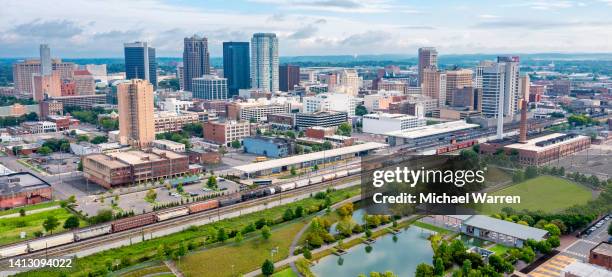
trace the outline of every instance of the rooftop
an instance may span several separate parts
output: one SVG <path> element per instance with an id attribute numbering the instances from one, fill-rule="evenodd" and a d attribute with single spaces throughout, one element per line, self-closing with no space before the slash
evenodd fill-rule
<path id="1" fill-rule="evenodd" d="M 386 133 L 386 135 L 390 136 L 410 139 L 414 139 L 424 137 L 441 134 L 463 130 L 475 128 L 479 127 L 479 124 L 471 124 L 462 120 L 454 121 L 419 127 L 398 131 L 394 131 Z"/>
<path id="2" fill-rule="evenodd" d="M 546 236 L 548 232 L 544 230 L 519 224 L 482 215 L 475 215 L 467 219 L 462 223 L 464 224 L 475 227 L 492 231 L 510 236 L 524 240 L 531 239 L 538 241 L 542 240 Z"/>
<path id="3" fill-rule="evenodd" d="M 87 156 L 87 158 L 94 160 L 107 166 L 111 168 L 117 168 L 124 167 L 130 165 L 135 165 L 152 162 L 168 159 L 175 159 L 180 158 L 185 156 L 176 153 L 171 151 L 163 150 L 153 148 L 146 152 L 139 150 L 134 150 L 122 152 L 118 152 L 103 154 L 95 154 Z"/>
<path id="4" fill-rule="evenodd" d="M 18 193 L 38 189 L 51 187 L 48 183 L 30 173 L 26 172 L 21 172 L 19 173 L 13 173 L 1 176 L 0 177 L 0 195 L 4 195 L 14 193 Z"/>
<path id="5" fill-rule="evenodd" d="M 248 164 L 234 167 L 234 169 L 245 173 L 251 173 L 259 171 L 272 169 L 295 164 L 322 159 L 326 157 L 339 156 L 354 153 L 387 147 L 387 144 L 372 142 L 368 142 L 362 144 L 322 151 L 278 159 L 271 160 L 263 162 Z"/>
<path id="6" fill-rule="evenodd" d="M 592 249 L 591 248 L 591 252 L 598 254 L 607 256 L 612 257 L 612 244 L 604 242 L 602 242 Z"/>
<path id="7" fill-rule="evenodd" d="M 574 142 L 588 137 L 580 135 L 570 135 L 559 133 L 554 133 L 529 140 L 525 143 L 518 143 L 512 144 L 505 146 L 512 149 L 523 150 L 527 150 L 539 152 L 547 150 L 553 148 L 566 144 Z"/>
<path id="8" fill-rule="evenodd" d="M 565 267 L 562 271 L 564 273 L 569 273 L 576 274 L 572 276 L 595 277 L 603 277 L 610 276 L 610 272 L 604 268 L 590 264 L 585 263 L 576 261 Z"/>
<path id="9" fill-rule="evenodd" d="M 416 116 L 404 114 L 381 113 L 380 113 L 374 113 L 370 114 L 367 114 L 363 116 L 364 118 L 381 120 L 382 119 L 396 119 L 400 120 L 405 119 L 411 119 L 416 118 Z"/>

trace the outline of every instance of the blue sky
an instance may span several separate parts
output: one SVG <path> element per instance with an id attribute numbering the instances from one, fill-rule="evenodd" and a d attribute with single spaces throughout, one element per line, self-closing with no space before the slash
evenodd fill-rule
<path id="1" fill-rule="evenodd" d="M 157 48 L 158 56 L 180 56 L 182 49 L 182 38 L 194 34 L 208 36 L 212 56 L 221 56 L 221 41 L 247 41 L 254 32 L 276 32 L 280 39 L 280 54 L 287 56 L 302 55 L 371 54 L 414 54 L 419 46 L 436 46 L 441 54 L 486 53 L 591 52 L 612 52 L 612 0 L 545 0 L 477 1 L 473 0 L 455 1 L 436 0 L 422 1 L 376 0 L 185 0 L 176 1 L 155 0 L 55 0 L 1 0 L 3 7 L 0 11 L 0 57 L 36 57 L 39 43 L 50 43 L 54 57 L 122 57 L 122 42 L 148 40 Z"/>

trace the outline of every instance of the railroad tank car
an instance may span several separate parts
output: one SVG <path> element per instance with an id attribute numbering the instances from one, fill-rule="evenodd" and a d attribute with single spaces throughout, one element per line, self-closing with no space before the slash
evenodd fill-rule
<path id="1" fill-rule="evenodd" d="M 276 193 L 276 191 L 275 187 L 268 187 L 264 189 L 264 194 L 267 195 L 272 195 Z"/>
<path id="2" fill-rule="evenodd" d="M 190 214 L 189 213 L 189 209 L 186 207 L 180 207 L 180 208 L 168 210 L 166 211 L 159 211 L 155 213 L 157 220 L 158 221 L 162 221 L 186 215 Z"/>
<path id="3" fill-rule="evenodd" d="M 357 169 L 352 169 L 348 170 L 348 174 L 351 175 L 353 175 L 357 174 L 361 172 L 361 169 L 359 168 L 355 168 Z"/>
<path id="4" fill-rule="evenodd" d="M 302 179 L 304 180 L 298 180 L 295 184 L 297 185 L 294 187 L 298 188 L 303 187 L 309 185 L 310 181 L 307 179 Z"/>
<path id="5" fill-rule="evenodd" d="M 323 181 L 327 181 L 335 179 L 336 175 L 335 173 L 330 173 L 332 174 L 327 174 L 322 177 L 323 179 Z"/>
<path id="6" fill-rule="evenodd" d="M 35 251 L 53 247 L 74 242 L 74 232 L 68 232 L 57 235 L 40 238 L 29 242 L 29 251 Z"/>
<path id="7" fill-rule="evenodd" d="M 223 206 L 227 206 L 235 204 L 241 201 L 241 194 L 239 193 L 235 193 L 230 195 L 229 195 L 226 197 L 220 199 L 219 201 L 219 205 L 223 207 Z"/>
<path id="8" fill-rule="evenodd" d="M 25 254 L 27 253 L 29 248 L 27 242 L 17 244 L 8 246 L 0 248 L 0 258 L 10 257 Z"/>
<path id="9" fill-rule="evenodd" d="M 191 204 L 188 207 L 190 213 L 195 213 L 207 210 L 213 209 L 219 207 L 219 200 L 214 199 L 216 200 L 211 200 L 203 202 Z"/>
<path id="10" fill-rule="evenodd" d="M 85 228 L 77 230 L 74 232 L 75 240 L 77 241 L 110 233 L 112 232 L 112 228 L 111 224 L 102 224 L 100 225 L 92 226 Z"/>
<path id="11" fill-rule="evenodd" d="M 343 170 L 336 173 L 336 178 L 339 178 L 344 177 L 348 175 L 348 171 L 347 170 Z"/>
<path id="12" fill-rule="evenodd" d="M 263 189 L 259 189 L 248 191 L 243 193 L 241 198 L 243 202 L 244 201 L 247 200 L 261 197 L 265 195 L 265 188 Z"/>
<path id="13" fill-rule="evenodd" d="M 296 188 L 296 183 L 292 182 L 291 183 L 287 183 L 285 184 L 279 185 L 280 191 L 282 192 Z"/>
<path id="14" fill-rule="evenodd" d="M 315 177 L 310 178 L 310 184 L 314 184 L 321 183 L 323 181 L 323 177 L 319 176 L 315 176 Z"/>
<path id="15" fill-rule="evenodd" d="M 139 227 L 156 222 L 156 216 L 152 213 L 147 213 L 149 214 L 144 214 L 131 217 L 117 220 L 112 223 L 112 228 L 113 232 L 117 232 Z"/>

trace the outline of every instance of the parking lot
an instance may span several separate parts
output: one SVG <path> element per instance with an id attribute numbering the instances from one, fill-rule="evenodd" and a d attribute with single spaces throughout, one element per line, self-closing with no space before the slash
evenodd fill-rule
<path id="1" fill-rule="evenodd" d="M 589 251 L 598 244 L 603 241 L 607 241 L 609 237 L 607 230 L 612 221 L 612 219 L 606 221 L 601 227 L 599 227 L 589 235 L 585 235 L 580 239 L 576 241 L 565 249 L 563 253 L 579 260 L 588 261 Z"/>
<path id="2" fill-rule="evenodd" d="M 117 205 L 113 208 L 113 202 L 115 202 L 115 196 L 109 196 L 104 198 L 104 200 L 97 200 L 98 197 L 91 195 L 77 198 L 78 204 L 78 209 L 89 215 L 93 215 L 97 214 L 99 210 L 108 209 L 113 209 L 116 211 L 134 211 L 137 215 L 143 212 L 148 212 L 153 210 L 154 205 L 146 201 L 145 198 L 149 189 L 145 189 L 141 191 L 123 194 L 119 195 Z M 176 202 L 185 201 L 190 198 L 208 195 L 216 193 L 222 193 L 226 194 L 239 191 L 240 185 L 228 180 L 218 180 L 218 191 L 214 191 L 206 187 L 206 178 L 199 183 L 186 185 L 183 185 L 184 193 L 179 195 L 175 187 L 169 190 L 164 187 L 154 189 L 158 195 L 154 204 L 159 205 Z"/>
<path id="3" fill-rule="evenodd" d="M 612 177 L 611 173 L 609 169 L 612 164 L 612 141 L 602 145 L 592 145 L 591 148 L 580 152 L 573 155 L 567 156 L 549 163 L 549 166 L 564 167 L 567 172 L 579 172 L 588 175 L 594 175 L 601 179 L 607 179 Z"/>

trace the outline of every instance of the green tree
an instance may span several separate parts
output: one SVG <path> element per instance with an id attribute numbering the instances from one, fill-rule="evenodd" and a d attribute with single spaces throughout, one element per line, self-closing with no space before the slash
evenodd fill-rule
<path id="1" fill-rule="evenodd" d="M 304 212 L 304 208 L 300 205 L 295 208 L 294 216 L 295 218 L 299 218 L 303 216 Z"/>
<path id="2" fill-rule="evenodd" d="M 43 147 L 38 148 L 37 153 L 43 156 L 45 156 L 50 155 L 53 151 L 52 149 L 46 146 L 41 146 Z"/>
<path id="3" fill-rule="evenodd" d="M 264 225 L 261 230 L 261 234 L 264 239 L 267 240 L 271 237 L 272 234 L 271 233 L 270 227 L 269 227 L 266 225 Z"/>
<path id="4" fill-rule="evenodd" d="M 240 243 L 243 239 L 243 236 L 241 231 L 238 231 L 235 236 L 234 239 L 234 240 L 236 243 Z"/>
<path id="5" fill-rule="evenodd" d="M 45 230 L 46 231 L 52 233 L 54 229 L 56 229 L 59 225 L 60 224 L 57 218 L 53 216 L 49 216 L 43 223 L 43 227 Z"/>
<path id="6" fill-rule="evenodd" d="M 90 142 L 93 144 L 99 144 L 108 142 L 108 137 L 106 136 L 95 136 Z"/>
<path id="7" fill-rule="evenodd" d="M 146 195 L 145 197 L 145 201 L 152 203 L 156 201 L 157 195 L 156 191 L 152 188 L 148 190 Z"/>
<path id="8" fill-rule="evenodd" d="M 217 181 L 216 176 L 213 175 L 209 177 L 207 181 L 207 186 L 210 188 L 216 188 L 217 186 Z"/>
<path id="9" fill-rule="evenodd" d="M 312 254 L 310 250 L 306 247 L 304 247 L 302 252 L 303 252 L 304 259 L 305 258 L 310 260 L 311 258 L 312 260 Z"/>
<path id="10" fill-rule="evenodd" d="M 26 211 L 24 209 L 20 209 L 19 212 L 20 216 L 23 217 L 26 215 Z"/>
<path id="11" fill-rule="evenodd" d="M 325 141 L 322 145 L 322 149 L 325 150 L 329 150 L 333 148 L 333 146 L 330 141 Z"/>
<path id="12" fill-rule="evenodd" d="M 287 208 L 289 209 L 286 209 L 283 215 L 283 220 L 286 221 L 292 220 L 295 216 L 295 215 L 292 209 L 291 208 Z"/>
<path id="13" fill-rule="evenodd" d="M 77 216 L 73 215 L 69 217 L 68 217 L 64 223 L 63 226 L 64 229 L 73 229 L 78 228 L 80 224 L 79 219 Z"/>
<path id="14" fill-rule="evenodd" d="M 554 224 L 550 223 L 544 226 L 544 229 L 548 231 L 549 232 L 551 236 L 559 236 L 561 232 L 560 231 L 559 227 Z"/>
<path id="15" fill-rule="evenodd" d="M 87 142 L 89 141 L 89 137 L 86 135 L 78 135 L 77 138 L 77 142 L 83 142 L 83 141 Z"/>
<path id="16" fill-rule="evenodd" d="M 231 143 L 232 148 L 239 149 L 241 146 L 240 141 L 236 140 L 233 140 Z"/>
<path id="17" fill-rule="evenodd" d="M 611 223 L 608 227 L 607 231 L 610 236 L 612 236 L 612 225 Z"/>
<path id="18" fill-rule="evenodd" d="M 347 136 L 351 136 L 352 131 L 352 127 L 351 126 L 348 122 L 341 123 L 338 127 L 337 133 L 340 135 Z"/>
<path id="19" fill-rule="evenodd" d="M 226 233 L 224 228 L 219 228 L 217 232 L 217 241 L 223 242 L 228 239 L 228 237 L 227 233 Z"/>
<path id="20" fill-rule="evenodd" d="M 262 265 L 261 270 L 263 275 L 266 276 L 271 276 L 273 273 L 274 275 L 274 263 L 271 261 L 267 259 L 266 259 Z"/>
<path id="21" fill-rule="evenodd" d="M 524 179 L 524 175 L 522 171 L 521 170 L 517 170 L 513 175 L 512 178 L 513 182 L 518 183 L 523 181 Z"/>
<path id="22" fill-rule="evenodd" d="M 415 277 L 430 277 L 434 276 L 434 268 L 431 266 L 425 263 L 422 263 L 418 265 L 415 272 Z"/>
<path id="23" fill-rule="evenodd" d="M 362 116 L 368 114 L 368 112 L 364 105 L 358 105 L 355 109 L 355 115 L 360 116 Z"/>
<path id="24" fill-rule="evenodd" d="M 537 177 L 538 173 L 537 171 L 537 167 L 533 166 L 527 166 L 527 168 L 525 170 L 525 179 L 529 179 Z"/>
<path id="25" fill-rule="evenodd" d="M 290 174 L 293 176 L 297 175 L 297 172 L 295 167 L 293 165 L 290 169 Z"/>
<path id="26" fill-rule="evenodd" d="M 464 276 L 468 276 L 468 275 L 472 268 L 472 264 L 470 260 L 469 259 L 465 259 L 463 262 L 462 267 L 462 272 Z"/>

